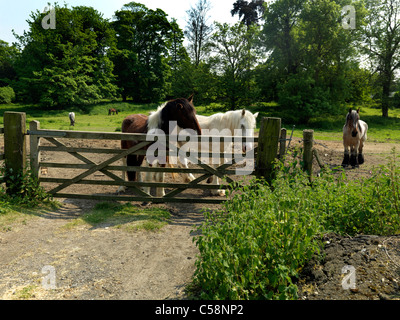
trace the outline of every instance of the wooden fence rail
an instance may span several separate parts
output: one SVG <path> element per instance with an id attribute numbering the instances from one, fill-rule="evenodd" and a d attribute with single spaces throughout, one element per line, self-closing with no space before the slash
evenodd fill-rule
<path id="1" fill-rule="evenodd" d="M 277 118 L 262 118 L 259 137 L 254 137 L 253 142 L 256 147 L 246 153 L 236 152 L 222 152 L 208 151 L 204 153 L 187 152 L 183 153 L 193 164 L 190 168 L 133 167 L 117 163 L 129 154 L 143 155 L 147 152 L 143 148 L 161 140 L 156 136 L 138 134 L 74 131 L 49 130 L 41 129 L 39 121 L 32 121 L 27 132 L 25 127 L 26 117 L 24 113 L 5 112 L 4 117 L 5 151 L 5 159 L 14 169 L 26 170 L 26 136 L 29 135 L 30 151 L 30 163 L 32 171 L 37 175 L 41 184 L 46 184 L 53 197 L 66 198 L 126 201 L 144 201 L 158 203 L 166 202 L 219 203 L 225 201 L 226 197 L 212 197 L 196 198 L 183 192 L 193 189 L 208 190 L 230 188 L 230 183 L 237 180 L 232 178 L 244 164 L 249 165 L 250 169 L 246 174 L 265 178 L 270 182 L 274 175 L 273 163 L 279 154 L 284 156 L 286 145 L 286 130 L 281 128 L 281 120 Z M 121 176 L 121 171 L 132 171 L 143 173 L 151 172 L 156 173 L 162 172 L 167 173 L 194 174 L 199 176 L 189 183 L 172 183 L 148 181 L 144 182 L 138 181 L 134 182 L 124 181 Z M 113 141 L 129 140 L 140 141 L 137 145 L 127 150 L 115 149 L 108 146 L 101 148 L 96 148 L 77 146 L 71 146 L 72 142 L 80 139 Z M 90 191 L 89 185 L 111 187 L 123 186 L 131 188 L 134 194 L 120 195 L 111 192 L 107 194 L 98 194 L 78 192 L 68 192 L 68 188 L 72 186 L 82 186 L 85 191 Z M 209 141 L 218 141 L 222 143 L 228 139 L 235 143 L 244 141 L 245 137 L 197 136 L 191 136 L 188 141 L 199 143 Z M 50 153 L 64 153 L 80 161 L 72 164 L 70 160 L 62 163 L 41 159 L 43 152 Z M 175 156 L 181 153 L 181 149 L 177 146 L 178 136 L 166 136 L 161 139 Z M 45 176 L 40 174 L 43 168 L 49 169 L 54 168 L 69 170 L 67 176 Z M 143 191 L 142 187 L 168 188 L 165 197 L 157 197 Z M 220 185 L 205 184 L 205 181 L 214 175 L 225 181 Z M 104 160 L 99 163 L 91 159 L 90 154 L 105 154 Z M 213 166 L 208 163 L 216 158 L 223 159 L 220 165 Z M 48 142 L 44 146 L 43 141 Z"/>

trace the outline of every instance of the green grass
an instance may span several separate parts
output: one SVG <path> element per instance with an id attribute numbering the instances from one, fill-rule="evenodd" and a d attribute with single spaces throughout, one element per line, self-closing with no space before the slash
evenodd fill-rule
<path id="1" fill-rule="evenodd" d="M 6 111 L 12 111 L 25 112 L 27 115 L 27 123 L 33 120 L 38 120 L 42 129 L 115 132 L 120 131 L 122 121 L 127 115 L 140 113 L 147 114 L 157 108 L 157 104 L 146 104 L 142 105 L 129 102 L 120 102 L 104 102 L 94 105 L 85 107 L 81 109 L 77 108 L 71 108 L 67 110 L 44 110 L 37 106 L 27 106 L 19 104 L 0 105 L 0 126 L 3 121 L 3 113 Z M 262 117 L 278 117 L 282 118 L 282 127 L 286 127 L 290 135 L 294 124 L 296 126 L 294 132 L 294 137 L 301 138 L 303 129 L 314 129 L 314 135 L 316 139 L 327 140 L 342 140 L 342 130 L 345 120 L 346 110 L 341 114 L 337 116 L 327 115 L 317 115 L 306 125 L 299 125 L 290 120 L 291 118 L 275 103 L 260 103 L 245 108 L 253 112 L 260 112 L 258 119 L 258 129 Z M 385 142 L 400 142 L 400 109 L 393 109 L 389 110 L 389 118 L 383 118 L 381 115 L 381 110 L 377 108 L 361 106 L 361 119 L 367 122 L 369 126 L 368 137 L 368 141 Z M 201 105 L 196 105 L 197 113 L 203 115 L 210 115 L 224 110 L 217 104 L 212 104 L 207 106 Z M 74 127 L 70 127 L 68 115 L 69 111 L 74 111 L 76 115 L 76 123 Z M 118 115 L 108 115 L 108 108 L 115 108 L 120 111 Z"/>
<path id="2" fill-rule="evenodd" d="M 139 230 L 154 231 L 158 231 L 167 224 L 171 216 L 168 210 L 159 208 L 142 208 L 129 204 L 121 204 L 109 202 L 104 202 L 95 206 L 95 208 L 81 217 L 67 224 L 64 228 L 72 228 L 81 225 L 89 225 L 96 228 L 99 227 L 113 227 L 127 231 L 135 231 Z"/>
<path id="3" fill-rule="evenodd" d="M 59 204 L 53 201 L 44 203 L 40 205 L 33 207 L 24 205 L 16 204 L 12 204 L 5 200 L 0 199 L 0 232 L 8 232 L 13 230 L 19 226 L 27 224 L 29 220 L 34 219 L 41 216 L 46 216 L 50 212 L 56 210 L 59 206 Z"/>

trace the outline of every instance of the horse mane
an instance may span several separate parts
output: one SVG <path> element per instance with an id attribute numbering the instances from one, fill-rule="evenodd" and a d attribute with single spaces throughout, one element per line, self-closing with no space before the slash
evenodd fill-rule
<path id="1" fill-rule="evenodd" d="M 164 103 L 158 107 L 156 111 L 152 111 L 148 117 L 147 126 L 149 130 L 152 129 L 156 129 L 161 127 L 162 121 L 162 112 L 163 108 L 167 105 L 168 102 L 166 102 Z"/>
<path id="2" fill-rule="evenodd" d="M 233 111 L 229 111 L 224 113 L 217 113 L 212 115 L 208 117 L 202 116 L 198 116 L 201 121 L 203 128 L 210 129 L 214 128 L 220 130 L 226 129 L 230 129 L 233 135 L 235 129 L 238 129 L 243 115 L 243 110 L 237 110 Z M 255 126 L 255 120 L 251 116 L 250 112 L 246 111 L 244 116 L 249 123 L 251 123 L 252 127 Z M 207 122 L 205 121 L 207 118 Z"/>

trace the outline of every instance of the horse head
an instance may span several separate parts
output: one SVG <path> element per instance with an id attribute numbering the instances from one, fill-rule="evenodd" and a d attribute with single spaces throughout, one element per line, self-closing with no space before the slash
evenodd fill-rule
<path id="1" fill-rule="evenodd" d="M 169 121 L 176 121 L 178 126 L 183 129 L 191 129 L 197 132 L 198 135 L 201 135 L 201 130 L 200 126 L 196 117 L 196 111 L 193 104 L 193 94 L 187 99 L 183 98 L 179 98 L 174 100 L 169 101 L 163 108 L 161 114 L 161 129 L 167 133 L 169 129 Z"/>
<path id="2" fill-rule="evenodd" d="M 358 111 L 352 110 L 350 107 L 346 120 L 346 127 L 347 127 L 349 132 L 351 132 L 352 137 L 357 137 L 358 134 L 360 129 L 359 128 L 358 122 L 360 119 L 359 113 L 360 109 L 356 110 Z"/>
<path id="3" fill-rule="evenodd" d="M 252 114 L 250 111 L 246 111 L 244 108 L 241 112 L 241 117 L 239 123 L 243 138 L 244 137 L 254 137 L 254 130 L 256 126 L 256 119 L 259 113 Z M 242 150 L 244 153 L 252 149 L 253 149 L 253 143 L 251 142 L 243 141 L 242 146 Z"/>

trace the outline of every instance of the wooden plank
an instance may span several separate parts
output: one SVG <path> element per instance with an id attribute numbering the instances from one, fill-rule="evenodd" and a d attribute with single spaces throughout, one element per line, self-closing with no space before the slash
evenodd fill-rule
<path id="1" fill-rule="evenodd" d="M 34 176 L 39 177 L 40 175 L 39 167 L 40 157 L 40 152 L 39 148 L 40 144 L 40 137 L 35 136 L 31 136 L 29 140 L 30 140 L 30 163 L 32 172 Z M 38 121 L 31 121 L 30 124 L 30 130 L 39 130 L 40 128 L 40 122 Z"/>
<path id="2" fill-rule="evenodd" d="M 62 146 L 64 147 L 46 146 L 40 146 L 40 151 L 55 152 L 68 152 L 83 153 L 104 154 L 117 154 L 121 152 L 121 149 L 109 149 L 103 148 L 105 149 L 97 148 L 84 148 L 70 147 Z"/>
<path id="3" fill-rule="evenodd" d="M 28 134 L 33 136 L 62 138 L 79 139 L 107 140 L 127 140 L 146 141 L 150 141 L 154 142 L 158 137 L 158 135 L 145 134 L 127 133 L 119 133 L 88 131 L 74 131 L 52 130 L 46 130 L 43 129 L 39 130 L 29 130 Z M 193 135 L 191 137 L 191 141 L 201 142 L 206 140 L 210 141 L 215 140 L 215 141 L 224 142 L 227 137 L 223 136 L 201 135 L 202 136 Z M 246 141 L 246 139 L 250 139 L 254 142 L 258 142 L 258 137 L 232 136 L 232 142 L 239 141 Z M 176 135 L 165 135 L 165 142 L 173 141 L 177 141 L 182 140 L 182 136 Z"/>
<path id="4" fill-rule="evenodd" d="M 93 166 L 92 168 L 81 174 L 73 178 L 67 182 L 57 187 L 49 192 L 50 194 L 54 194 L 67 187 L 75 183 L 92 174 L 97 171 L 99 171 L 104 168 L 108 165 L 128 155 L 133 152 L 142 148 L 148 145 L 150 143 L 148 142 L 141 142 L 133 147 L 122 152 L 118 155 L 115 156 L 110 159 L 109 159 L 98 165 Z"/>
<path id="5" fill-rule="evenodd" d="M 58 193 L 53 195 L 53 197 L 58 198 L 83 199 L 89 200 L 112 201 L 126 201 L 130 202 L 135 201 L 140 202 L 163 203 L 190 203 L 213 204 L 220 204 L 228 200 L 225 198 L 215 199 L 193 198 L 155 198 L 126 196 L 108 195 L 92 195 L 74 194 Z"/>
<path id="6" fill-rule="evenodd" d="M 117 154 L 121 152 L 121 149 L 117 149 L 95 148 L 82 148 L 70 147 L 62 146 L 64 147 L 46 146 L 40 146 L 38 151 L 57 152 L 65 152 L 72 153 L 70 152 L 81 153 L 104 154 Z M 198 153 L 198 158 L 219 159 L 229 158 L 233 159 L 241 157 L 245 157 L 246 153 L 227 153 L 229 152 L 214 153 L 208 152 L 210 153 Z M 146 155 L 146 150 L 139 150 L 134 153 L 136 155 Z"/>
<path id="7" fill-rule="evenodd" d="M 110 181 L 100 180 L 80 180 L 74 184 L 87 185 L 92 185 L 115 186 L 138 187 L 155 187 L 167 188 L 198 189 L 202 189 L 206 190 L 217 189 L 228 189 L 231 187 L 228 185 L 222 185 L 200 184 L 196 184 L 192 186 L 186 183 L 185 184 L 173 183 L 146 182 L 142 182 L 134 181 L 136 182 L 108 180 Z M 41 177 L 38 181 L 45 183 L 64 183 L 69 181 L 69 179 L 61 178 L 47 178 Z"/>
<path id="8" fill-rule="evenodd" d="M 169 168 L 153 167 L 149 167 L 117 166 L 107 166 L 102 170 L 115 171 L 124 171 L 147 172 L 153 172 L 176 173 L 181 173 L 186 174 L 190 173 L 195 174 L 204 174 L 209 172 L 203 169 L 191 168 L 185 169 L 187 168 Z M 43 162 L 40 162 L 40 166 L 50 168 L 75 169 L 86 170 L 93 167 L 93 165 L 87 164 L 75 164 Z M 220 170 L 223 174 L 228 175 L 235 175 L 237 170 L 226 170 L 222 171 Z"/>

